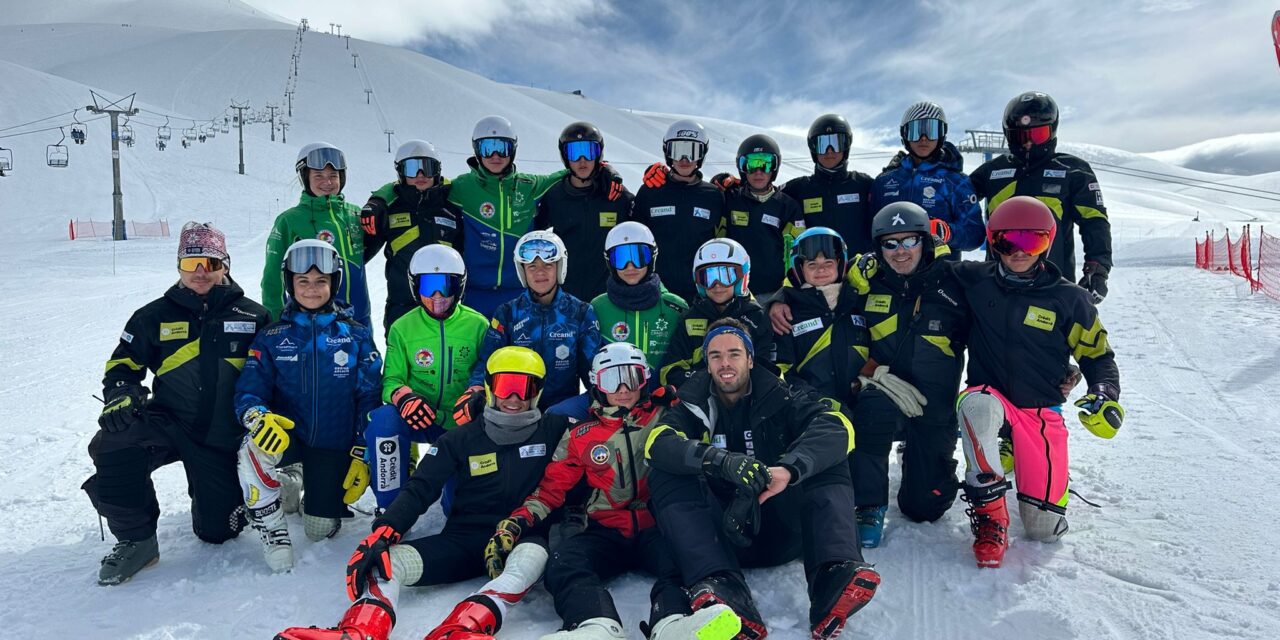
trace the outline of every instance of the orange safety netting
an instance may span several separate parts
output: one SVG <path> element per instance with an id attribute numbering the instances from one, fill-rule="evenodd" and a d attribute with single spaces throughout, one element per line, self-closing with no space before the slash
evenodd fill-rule
<path id="1" fill-rule="evenodd" d="M 112 221 L 80 220 L 69 221 L 69 238 L 73 240 L 80 238 L 112 237 L 113 225 Z M 167 219 L 153 222 L 142 222 L 126 221 L 125 235 L 131 238 L 154 237 L 170 237 Z"/>
<path id="2" fill-rule="evenodd" d="M 1257 268 L 1253 273 L 1253 283 L 1255 291 L 1261 291 L 1272 298 L 1280 299 L 1280 239 L 1267 234 L 1260 228 L 1258 244 L 1258 255 Z"/>

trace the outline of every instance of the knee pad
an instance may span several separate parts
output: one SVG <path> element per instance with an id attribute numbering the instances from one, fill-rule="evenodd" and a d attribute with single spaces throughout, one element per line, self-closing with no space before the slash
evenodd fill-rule
<path id="1" fill-rule="evenodd" d="M 957 412 L 966 462 L 966 481 L 977 486 L 1004 477 L 999 444 L 999 434 L 1005 422 L 1004 406 L 995 396 L 979 392 L 971 392 L 964 395 L 958 403 Z"/>
<path id="2" fill-rule="evenodd" d="M 305 534 L 309 540 L 314 542 L 333 537 L 341 528 L 341 520 L 337 518 L 320 517 L 307 514 L 304 512 L 302 517 L 304 525 Z"/>
<path id="3" fill-rule="evenodd" d="M 243 494 L 245 505 L 252 509 L 259 509 L 271 505 L 280 498 L 281 488 L 279 474 L 274 465 L 279 462 L 281 456 L 268 456 L 250 444 L 247 437 L 237 453 L 237 474 Z"/>
<path id="4" fill-rule="evenodd" d="M 1064 508 L 1048 505 L 1042 502 L 1019 495 L 1018 503 L 1020 516 L 1027 535 L 1030 539 L 1046 543 L 1057 542 L 1069 529 Z"/>
<path id="5" fill-rule="evenodd" d="M 404 585 L 414 585 L 421 579 L 424 569 L 422 558 L 419 552 L 410 545 L 393 545 L 389 551 L 392 569 L 392 576 Z"/>

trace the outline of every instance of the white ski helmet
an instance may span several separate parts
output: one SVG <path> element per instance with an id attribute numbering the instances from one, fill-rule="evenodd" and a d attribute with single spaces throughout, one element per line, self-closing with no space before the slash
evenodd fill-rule
<path id="1" fill-rule="evenodd" d="M 478 121 L 473 129 L 472 139 L 473 152 L 477 158 L 483 157 L 478 147 L 478 141 L 488 138 L 499 138 L 509 140 L 511 144 L 511 152 L 510 157 L 514 160 L 516 149 L 518 145 L 518 137 L 509 120 L 501 116 L 492 115 L 485 117 Z"/>
<path id="2" fill-rule="evenodd" d="M 395 158 L 395 162 L 398 164 L 409 158 L 418 157 L 430 158 L 439 162 L 440 158 L 432 144 L 428 141 L 417 139 L 407 141 L 399 146 L 396 151 Z"/>
<path id="3" fill-rule="evenodd" d="M 295 163 L 295 170 L 305 192 L 310 193 L 308 177 L 308 171 L 312 169 L 323 169 L 328 166 L 338 171 L 340 183 L 340 191 L 345 187 L 346 177 L 346 168 L 345 157 L 342 151 L 332 144 L 325 142 L 314 142 L 303 146 L 299 151 Z"/>
<path id="4" fill-rule="evenodd" d="M 706 297 L 706 290 L 697 274 L 701 268 L 716 265 L 725 265 L 736 269 L 740 274 L 734 285 L 734 297 L 744 297 L 749 295 L 750 258 L 746 249 L 737 241 L 727 238 L 715 238 L 702 244 L 695 253 L 693 263 L 692 274 L 699 296 Z"/>
<path id="5" fill-rule="evenodd" d="M 567 250 L 561 238 L 555 234 L 553 229 L 531 231 L 520 237 L 515 246 L 514 257 L 517 266 L 516 270 L 517 276 L 522 286 L 528 287 L 524 272 L 523 265 L 530 264 L 539 258 L 548 264 L 557 264 L 557 284 L 563 285 L 567 272 L 568 259 Z"/>
<path id="6" fill-rule="evenodd" d="M 451 315 L 462 299 L 465 292 L 467 277 L 465 262 L 460 254 L 453 248 L 440 244 L 432 244 L 419 248 L 412 256 L 407 273 L 411 290 L 429 315 L 438 318 L 445 318 Z M 419 290 L 419 276 L 429 274 L 441 274 L 455 277 L 453 299 L 446 309 L 435 309 L 428 307 Z"/>
<path id="7" fill-rule="evenodd" d="M 594 390 L 609 393 L 616 392 L 619 387 L 619 382 L 628 382 L 633 390 L 638 386 L 641 390 L 652 374 L 644 352 L 636 346 L 628 342 L 619 341 L 605 344 L 594 354 L 589 373 L 589 382 Z M 619 366 L 623 371 L 609 371 Z M 639 373 L 632 373 L 635 369 L 639 369 Z"/>
<path id="8" fill-rule="evenodd" d="M 674 122 L 670 125 L 663 139 L 664 157 L 668 165 L 673 165 L 675 160 L 670 153 L 669 143 L 676 141 L 691 141 L 696 143 L 698 157 L 694 160 L 699 168 L 701 168 L 709 147 L 709 138 L 703 126 L 699 123 L 691 119 L 682 119 Z"/>
<path id="9" fill-rule="evenodd" d="M 293 275 L 306 273 L 315 268 L 319 273 L 331 275 L 330 298 L 326 305 L 334 299 L 341 286 L 345 263 L 331 244 L 320 239 L 301 239 L 289 246 L 282 259 L 281 268 L 284 281 L 284 288 L 289 298 L 294 298 L 293 283 Z"/>
<path id="10" fill-rule="evenodd" d="M 618 272 L 629 262 L 640 268 L 648 268 L 646 279 L 655 272 L 658 249 L 654 235 L 648 227 L 641 223 L 632 220 L 619 224 L 610 230 L 606 237 L 604 255 L 610 278 L 621 282 Z M 643 255 L 645 250 L 627 251 L 623 254 L 615 256 L 615 248 L 634 244 L 648 246 L 648 256 Z M 642 266 L 639 264 L 647 258 L 648 263 Z"/>

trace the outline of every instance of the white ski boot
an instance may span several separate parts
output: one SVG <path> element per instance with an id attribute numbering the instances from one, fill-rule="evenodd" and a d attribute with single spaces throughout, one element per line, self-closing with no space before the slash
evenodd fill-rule
<path id="1" fill-rule="evenodd" d="M 660 620 L 653 626 L 649 636 L 649 640 L 732 640 L 741 631 L 741 621 L 737 614 L 725 604 L 715 604 L 696 611 L 689 615 L 671 615 Z"/>
<path id="2" fill-rule="evenodd" d="M 275 502 L 263 508 L 249 510 L 249 524 L 258 535 L 262 543 L 264 559 L 273 572 L 283 572 L 291 570 L 294 566 L 294 559 L 291 540 L 280 502 Z"/>
<path id="3" fill-rule="evenodd" d="M 625 640 L 627 636 L 620 622 L 608 618 L 600 617 L 586 620 L 573 629 L 542 636 L 540 640 Z"/>

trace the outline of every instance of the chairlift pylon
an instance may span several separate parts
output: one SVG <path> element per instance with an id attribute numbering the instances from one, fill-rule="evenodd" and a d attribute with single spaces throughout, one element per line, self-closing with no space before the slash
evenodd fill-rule
<path id="1" fill-rule="evenodd" d="M 0 147 L 0 172 L 11 172 L 13 169 L 13 155 L 11 149 Z"/>
<path id="2" fill-rule="evenodd" d="M 65 132 L 60 126 L 59 129 L 62 137 L 58 143 L 47 145 L 46 156 L 48 166 L 56 168 L 66 168 L 69 163 L 69 153 L 67 147 L 62 144 L 66 138 Z"/>

